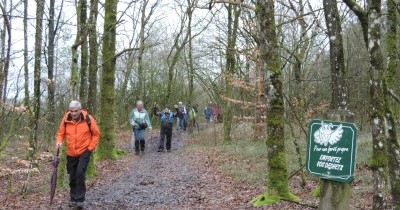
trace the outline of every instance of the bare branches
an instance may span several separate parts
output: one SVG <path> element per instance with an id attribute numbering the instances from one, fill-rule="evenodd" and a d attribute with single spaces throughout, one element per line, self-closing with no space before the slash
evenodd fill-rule
<path id="1" fill-rule="evenodd" d="M 0 2 L 0 9 L 1 9 L 3 14 L 4 22 L 7 32 L 8 37 L 7 42 L 7 47 L 6 58 L 5 63 L 2 69 L 0 69 L 0 100 L 4 97 L 5 100 L 5 96 L 2 94 L 4 82 L 6 77 L 8 73 L 10 60 L 11 41 L 11 27 L 9 19 L 7 15 L 6 15 L 7 13 L 3 5 Z"/>
<path id="2" fill-rule="evenodd" d="M 210 10 L 213 6 L 214 5 L 220 3 L 236 5 L 241 7 L 249 9 L 255 11 L 255 6 L 243 3 L 243 2 L 235 0 L 214 0 L 216 1 L 211 0 L 207 5 L 199 7 L 196 7 L 202 9 L 206 9 Z"/>
<path id="3" fill-rule="evenodd" d="M 129 48 L 125 49 L 115 55 L 114 58 L 117 58 L 123 54 L 127 52 L 136 51 L 140 49 L 141 48 Z"/>
<path id="4" fill-rule="evenodd" d="M 388 89 L 388 92 L 393 98 L 394 99 L 399 103 L 400 103 L 400 96 L 399 96 L 395 93 L 393 89 Z"/>

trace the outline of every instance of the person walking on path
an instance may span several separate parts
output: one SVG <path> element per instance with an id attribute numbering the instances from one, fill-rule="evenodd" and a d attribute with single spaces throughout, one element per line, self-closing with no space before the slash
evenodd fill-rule
<path id="1" fill-rule="evenodd" d="M 197 120 L 197 111 L 198 113 L 197 109 L 198 105 L 196 104 L 190 107 L 189 116 L 189 129 L 190 127 L 189 131 L 192 132 L 194 130 L 195 126 L 197 126 L 199 130 L 199 126 Z"/>
<path id="2" fill-rule="evenodd" d="M 207 124 L 210 123 L 213 115 L 212 104 L 212 102 L 211 102 L 205 107 L 204 112 L 204 114 Z"/>
<path id="3" fill-rule="evenodd" d="M 216 103 L 212 108 L 213 118 L 213 122 L 218 123 L 220 122 L 220 109 L 218 105 Z"/>
<path id="4" fill-rule="evenodd" d="M 135 108 L 131 111 L 129 119 L 130 119 L 130 123 L 132 126 L 133 133 L 132 137 L 132 141 L 134 145 L 135 151 L 135 155 L 139 155 L 140 150 L 143 154 L 145 150 L 145 132 L 146 128 L 152 129 L 152 127 L 148 112 L 144 108 L 143 102 L 140 99 L 136 104 L 136 108 Z"/>
<path id="5" fill-rule="evenodd" d="M 89 161 L 91 153 L 94 151 L 98 143 L 100 137 L 100 133 L 95 119 L 82 109 L 81 103 L 78 101 L 71 101 L 68 110 L 62 119 L 56 135 L 56 147 L 60 148 L 65 140 L 66 144 L 67 166 L 67 171 L 69 175 L 70 199 L 71 205 L 81 205 L 85 200 L 86 189 L 85 180 L 85 174 Z"/>
<path id="6" fill-rule="evenodd" d="M 172 151 L 171 150 L 171 144 L 173 125 L 173 120 L 175 116 L 175 114 L 171 112 L 167 105 L 166 107 L 165 105 L 163 112 L 158 112 L 157 104 L 155 102 L 153 109 L 153 114 L 160 117 L 161 126 L 160 133 L 160 139 L 159 143 L 158 152 L 163 152 L 164 150 L 164 144 L 167 151 L 168 152 Z M 166 145 L 164 142 L 166 137 Z"/>
<path id="7" fill-rule="evenodd" d="M 189 115 L 187 107 L 184 104 L 183 106 L 183 102 L 179 102 L 178 105 L 176 105 L 174 106 L 176 110 L 177 122 L 177 130 L 182 129 L 184 130 L 182 131 L 186 131 Z"/>

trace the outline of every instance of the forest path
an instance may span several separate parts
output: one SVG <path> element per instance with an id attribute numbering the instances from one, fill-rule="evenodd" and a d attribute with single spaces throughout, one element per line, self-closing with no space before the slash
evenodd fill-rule
<path id="1" fill-rule="evenodd" d="M 137 156 L 130 152 L 128 159 L 119 165 L 120 170 L 117 175 L 110 171 L 110 174 L 104 173 L 98 176 L 114 176 L 113 180 L 103 181 L 103 183 L 96 183 L 92 186 L 88 185 L 88 189 L 84 209 L 247 209 L 252 208 L 248 201 L 252 197 L 247 189 L 239 189 L 244 194 L 238 195 L 238 190 L 234 190 L 233 180 L 227 179 L 222 179 L 219 173 L 212 170 L 208 170 L 206 166 L 198 161 L 193 160 L 193 156 L 189 155 L 190 151 L 185 151 L 186 132 L 177 131 L 174 129 L 172 144 L 172 152 L 157 152 L 159 137 L 158 132 L 152 132 L 148 134 L 146 142 L 146 152 Z M 59 209 L 69 209 L 66 202 L 62 202 Z M 199 157 L 194 158 L 199 160 Z"/>

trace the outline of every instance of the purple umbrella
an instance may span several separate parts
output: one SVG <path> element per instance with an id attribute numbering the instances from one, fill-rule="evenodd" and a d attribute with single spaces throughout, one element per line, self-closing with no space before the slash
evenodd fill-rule
<path id="1" fill-rule="evenodd" d="M 52 164 L 53 166 L 53 173 L 51 179 L 50 188 L 51 186 L 50 195 L 50 205 L 52 205 L 55 192 L 56 188 L 57 178 L 57 174 L 59 162 L 59 155 L 60 147 L 57 147 L 57 149 L 56 158 L 55 156 Z"/>

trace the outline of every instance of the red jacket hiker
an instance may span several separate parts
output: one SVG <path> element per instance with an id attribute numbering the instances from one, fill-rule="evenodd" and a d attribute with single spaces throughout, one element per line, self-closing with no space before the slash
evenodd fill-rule
<path id="1" fill-rule="evenodd" d="M 68 156 L 76 157 L 81 155 L 86 149 L 93 151 L 96 147 L 100 137 L 100 133 L 98 128 L 96 122 L 92 116 L 88 115 L 86 111 L 82 110 L 81 114 L 81 118 L 79 122 L 74 122 L 69 112 L 66 113 L 61 122 L 56 136 L 56 141 L 61 144 L 66 136 L 67 153 Z M 90 117 L 90 125 L 86 122 L 86 117 Z"/>

